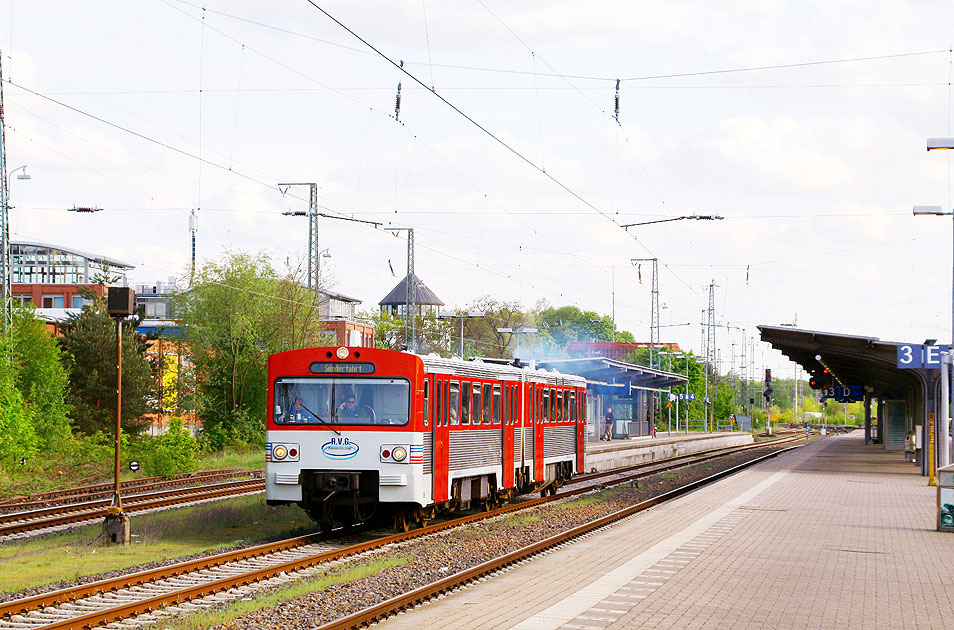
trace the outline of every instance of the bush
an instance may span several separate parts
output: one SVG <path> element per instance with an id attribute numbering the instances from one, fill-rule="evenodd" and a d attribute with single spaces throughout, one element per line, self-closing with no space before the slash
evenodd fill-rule
<path id="1" fill-rule="evenodd" d="M 174 416 L 170 421 L 168 430 L 152 440 L 143 444 L 141 450 L 145 474 L 167 477 L 172 477 L 179 474 L 196 470 L 199 465 L 198 455 L 199 449 L 199 443 L 183 425 L 183 419 Z"/>

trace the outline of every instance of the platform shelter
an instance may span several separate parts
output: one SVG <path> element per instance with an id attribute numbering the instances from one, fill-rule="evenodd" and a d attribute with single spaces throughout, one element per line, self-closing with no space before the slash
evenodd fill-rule
<path id="1" fill-rule="evenodd" d="M 791 327 L 758 325 L 762 341 L 766 342 L 826 385 L 860 388 L 865 415 L 865 443 L 883 444 L 886 451 L 904 451 L 905 437 L 912 433 L 920 436 L 919 447 L 924 454 L 928 452 L 928 431 L 924 431 L 931 414 L 937 420 L 940 416 L 940 370 L 927 368 L 902 369 L 898 367 L 898 346 L 923 345 L 883 341 L 877 338 L 800 329 Z M 928 474 L 926 457 L 920 457 L 922 474 Z M 928 346 L 936 340 L 926 340 Z"/>
<path id="2" fill-rule="evenodd" d="M 660 397 L 654 394 L 661 392 L 668 393 L 669 388 L 686 384 L 687 380 L 685 376 L 604 357 L 547 360 L 538 362 L 539 367 L 582 376 L 587 380 L 587 416 L 591 425 L 589 432 L 594 439 L 600 432 L 599 424 L 607 408 L 612 408 L 616 422 L 613 431 L 614 437 L 628 437 L 652 435 L 655 407 Z"/>

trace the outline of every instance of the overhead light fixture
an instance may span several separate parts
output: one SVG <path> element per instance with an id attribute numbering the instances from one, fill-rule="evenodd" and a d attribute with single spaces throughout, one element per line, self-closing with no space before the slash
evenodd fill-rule
<path id="1" fill-rule="evenodd" d="M 927 138 L 927 151 L 936 150 L 945 150 L 954 149 L 954 138 L 949 137 L 945 138 Z"/>

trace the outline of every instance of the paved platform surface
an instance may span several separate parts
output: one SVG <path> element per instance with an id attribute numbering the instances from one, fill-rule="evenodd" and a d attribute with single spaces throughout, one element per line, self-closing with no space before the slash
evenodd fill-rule
<path id="1" fill-rule="evenodd" d="M 380 630 L 414 629 L 517 628 L 521 630 L 631 628 L 689 628 L 696 629 L 809 628 L 854 629 L 945 628 L 954 626 L 954 534 L 936 533 L 936 490 L 896 453 L 863 444 L 862 431 L 843 436 L 831 436 L 767 461 L 662 506 L 658 506 L 478 584 L 378 624 Z"/>

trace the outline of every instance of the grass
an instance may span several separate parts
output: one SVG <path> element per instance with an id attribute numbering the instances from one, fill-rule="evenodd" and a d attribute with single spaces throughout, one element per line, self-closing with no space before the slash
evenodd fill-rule
<path id="1" fill-rule="evenodd" d="M 587 494 L 579 497 L 571 501 L 556 503 L 552 506 L 556 509 L 565 510 L 569 510 L 588 505 L 601 502 L 601 496 L 593 494 Z"/>
<path id="2" fill-rule="evenodd" d="M 212 470 L 230 468 L 246 470 L 264 468 L 264 449 L 255 448 L 244 450 L 227 449 L 217 452 L 200 454 L 200 470 Z"/>
<path id="3" fill-rule="evenodd" d="M 166 559 L 209 552 L 243 542 L 260 542 L 314 532 L 314 525 L 303 511 L 293 506 L 270 507 L 265 504 L 263 495 L 222 500 L 208 504 L 139 516 L 131 515 L 132 544 L 125 546 L 110 545 L 100 540 L 100 524 L 79 528 L 71 532 L 51 535 L 0 545 L 0 591 L 9 593 L 32 587 Z"/>
<path id="4" fill-rule="evenodd" d="M 535 523 L 541 520 L 541 515 L 530 514 L 524 515 L 518 514 L 516 515 L 510 516 L 503 521 L 509 526 L 519 527 Z"/>
<path id="5" fill-rule="evenodd" d="M 322 574 L 317 577 L 296 582 L 291 586 L 251 600 L 242 600 L 231 602 L 221 608 L 186 616 L 163 620 L 161 625 L 164 630 L 187 630 L 208 627 L 229 622 L 239 617 L 274 606 L 279 603 L 312 593 L 318 592 L 337 584 L 347 583 L 369 577 L 390 568 L 406 564 L 413 559 L 406 557 L 395 557 L 358 565 L 337 573 Z"/>

